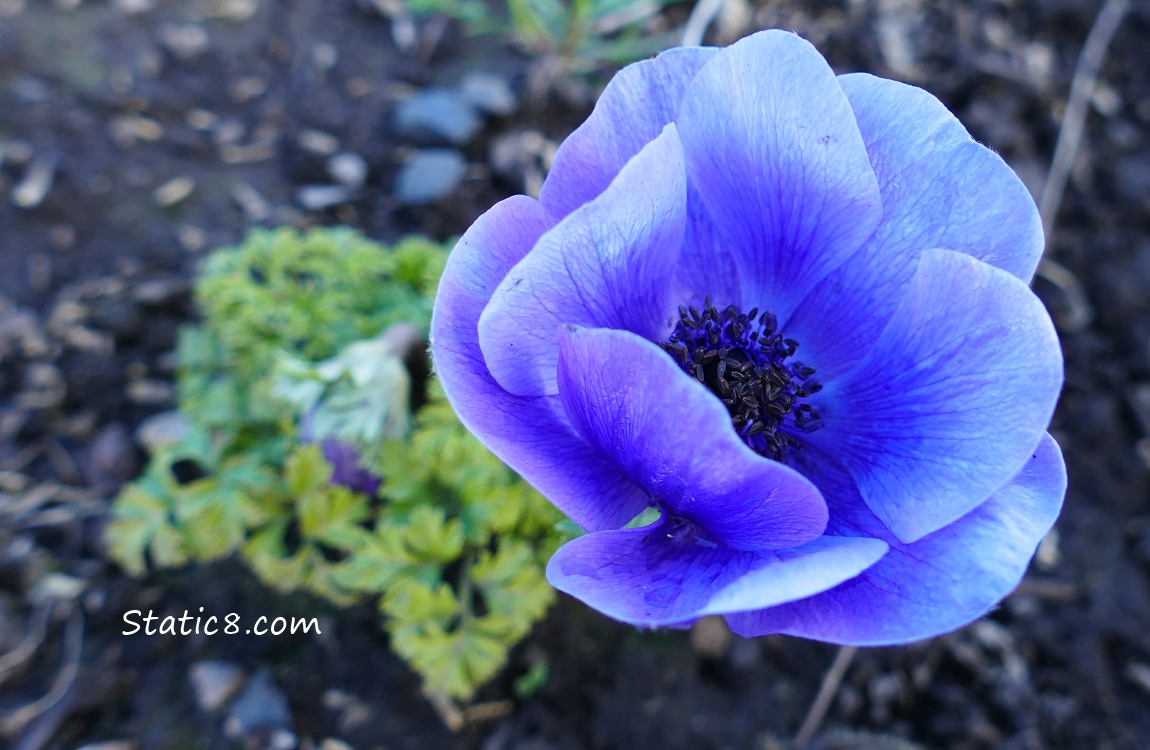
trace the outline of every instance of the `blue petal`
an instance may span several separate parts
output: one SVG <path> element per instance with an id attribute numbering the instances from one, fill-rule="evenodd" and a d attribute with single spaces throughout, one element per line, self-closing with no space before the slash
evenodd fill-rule
<path id="1" fill-rule="evenodd" d="M 1058 339 L 1046 310 L 1024 281 L 962 253 L 933 249 L 922 254 L 917 272 L 888 324 L 856 369 L 841 381 L 827 386 L 818 405 L 826 426 L 803 440 L 835 458 L 850 472 L 868 506 L 902 542 L 912 542 L 963 517 L 1016 474 L 1030 458 L 1052 415 L 1062 381 L 1062 362 Z"/>
<path id="2" fill-rule="evenodd" d="M 488 368 L 500 385 L 513 394 L 528 396 L 556 393 L 557 325 L 569 323 L 624 329 L 652 338 L 661 338 L 670 331 L 676 305 L 671 295 L 675 264 L 683 241 L 686 216 L 686 187 L 680 146 L 673 124 L 629 162 L 602 195 L 575 211 L 539 240 L 534 249 L 506 275 L 479 319 L 479 340 Z"/>
<path id="3" fill-rule="evenodd" d="M 752 552 L 740 551 L 683 536 L 665 521 L 641 528 L 599 532 L 577 538 L 560 549 L 546 566 L 549 583 L 614 619 L 644 627 L 673 626 L 707 615 L 759 609 L 817 594 L 855 576 L 880 559 L 888 545 L 875 539 L 823 537 L 802 547 L 785 550 Z"/>
<path id="4" fill-rule="evenodd" d="M 541 191 L 540 201 L 556 222 L 602 193 L 624 166 L 648 143 L 660 135 L 666 125 L 674 121 L 683 92 L 696 73 L 718 50 L 713 48 L 676 48 L 664 52 L 655 58 L 627 66 L 613 77 L 598 100 L 594 110 L 585 122 L 563 141 L 555 155 L 551 169 Z"/>
<path id="5" fill-rule="evenodd" d="M 563 141 L 556 154 L 547 179 L 543 184 L 540 201 L 556 221 L 601 194 L 628 161 L 675 119 L 684 90 L 697 71 L 717 53 L 717 48 L 671 48 L 653 59 L 632 64 L 619 71 L 609 82 L 588 119 Z M 723 305 L 737 303 L 740 298 L 739 270 L 725 242 L 718 234 L 695 192 L 688 192 L 688 214 L 687 233 L 676 270 L 677 288 L 676 296 L 682 303 L 701 305 L 707 295 Z"/>
<path id="6" fill-rule="evenodd" d="M 998 155 L 972 140 L 960 122 L 933 96 L 919 88 L 864 74 L 850 74 L 838 79 L 850 102 L 881 190 L 883 213 L 881 224 L 860 251 L 814 288 L 785 325 L 788 334 L 799 340 L 805 361 L 817 362 L 820 380 L 827 382 L 850 369 L 881 331 L 913 275 L 920 254 L 927 249 L 941 248 L 966 253 L 1029 282 L 1045 245 L 1037 208 L 1025 186 Z"/>
<path id="7" fill-rule="evenodd" d="M 676 123 L 682 140 L 689 181 L 725 238 L 743 273 L 743 306 L 771 310 L 784 321 L 812 287 L 856 252 L 877 225 L 881 214 L 879 190 L 849 104 L 830 67 L 810 44 L 788 32 L 768 31 L 743 39 L 720 53 L 702 68 L 687 88 Z"/>
<path id="8" fill-rule="evenodd" d="M 436 298 L 431 326 L 431 347 L 437 372 L 448 398 L 463 424 L 497 455 L 576 522 L 589 531 L 620 527 L 646 507 L 646 492 L 629 481 L 596 450 L 573 431 L 557 398 L 521 398 L 507 393 L 494 381 L 484 362 L 478 342 L 478 318 L 497 285 L 549 227 L 549 220 L 541 206 L 530 198 L 519 196 L 504 200 L 479 218 L 457 244 L 447 263 Z"/>
<path id="9" fill-rule="evenodd" d="M 726 618 L 734 631 L 748 637 L 778 632 L 835 643 L 857 645 L 886 645 L 919 640 L 948 632 L 979 618 L 1017 586 L 1037 546 L 1058 517 L 1066 487 L 1066 473 L 1058 445 L 1046 435 L 1020 474 L 983 504 L 953 524 L 912 544 L 899 543 L 854 495 L 849 478 L 837 482 L 839 490 L 820 482 L 820 487 L 833 499 L 831 524 L 840 532 L 878 536 L 890 543 L 890 553 L 858 577 L 817 596 L 757 612 L 748 612 Z"/>
<path id="10" fill-rule="evenodd" d="M 826 526 L 826 507 L 816 488 L 793 469 L 755 454 L 736 436 L 728 412 L 718 398 L 680 369 L 668 354 L 632 333 L 605 329 L 582 329 L 571 325 L 560 331 L 559 383 L 561 400 L 576 429 L 637 485 L 642 486 L 662 509 L 703 529 L 712 538 L 731 548 L 742 550 L 780 549 L 797 546 L 817 538 Z"/>

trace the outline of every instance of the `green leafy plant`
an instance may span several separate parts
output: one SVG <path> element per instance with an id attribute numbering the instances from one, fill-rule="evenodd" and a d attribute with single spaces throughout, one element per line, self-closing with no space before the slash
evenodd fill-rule
<path id="1" fill-rule="evenodd" d="M 565 69 L 574 73 L 588 73 L 604 65 L 618 66 L 653 55 L 677 43 L 675 36 L 668 32 L 649 32 L 646 22 L 675 0 L 506 0 L 515 35 L 527 45 L 545 50 L 561 60 Z"/>
<path id="2" fill-rule="evenodd" d="M 577 74 L 592 73 L 605 66 L 620 66 L 652 55 L 677 43 L 676 35 L 667 31 L 652 31 L 650 21 L 666 6 L 680 0 L 506 0 L 506 21 L 501 20 L 489 0 L 404 0 L 404 8 L 414 16 L 440 15 L 459 20 L 471 35 L 494 33 L 512 35 L 522 44 L 555 60 L 564 71 Z"/>
<path id="3" fill-rule="evenodd" d="M 543 576 L 543 564 L 561 541 L 560 515 L 461 426 L 434 379 L 427 383 L 404 363 L 423 358 L 433 294 L 447 254 L 441 245 L 413 238 L 386 249 L 347 229 L 316 229 L 302 234 L 282 229 L 255 232 L 240 246 L 210 255 L 195 289 L 204 322 L 181 330 L 177 349 L 180 408 L 188 427 L 179 439 L 156 450 L 144 475 L 118 496 L 106 536 L 111 557 L 131 574 L 239 555 L 265 584 L 283 592 L 308 591 L 341 606 L 375 598 L 394 650 L 421 675 L 429 694 L 466 701 L 505 665 L 509 651 L 546 612 L 555 595 Z M 349 454 L 370 484 L 349 483 L 342 463 Z"/>

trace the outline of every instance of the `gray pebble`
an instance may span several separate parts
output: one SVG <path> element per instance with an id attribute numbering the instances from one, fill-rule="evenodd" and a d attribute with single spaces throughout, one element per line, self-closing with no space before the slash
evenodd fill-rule
<path id="1" fill-rule="evenodd" d="M 56 157 L 46 157 L 34 160 L 27 170 L 22 180 L 13 188 L 10 196 L 12 203 L 20 208 L 29 209 L 39 206 L 43 201 L 54 183 L 56 171 Z"/>
<path id="2" fill-rule="evenodd" d="M 322 210 L 349 202 L 352 198 L 352 190 L 343 185 L 306 185 L 296 189 L 296 199 L 301 206 L 309 210 Z"/>
<path id="3" fill-rule="evenodd" d="M 155 453 L 159 448 L 177 443 L 185 436 L 190 426 L 187 416 L 178 411 L 169 411 L 150 416 L 141 423 L 136 431 L 135 437 L 137 442 L 150 453 Z"/>
<path id="4" fill-rule="evenodd" d="M 268 670 L 263 669 L 252 677 L 242 692 L 231 705 L 225 724 L 225 731 L 230 738 L 243 741 L 246 745 L 277 750 L 291 750 L 297 743 L 292 728 L 292 718 L 286 697 Z"/>
<path id="5" fill-rule="evenodd" d="M 457 92 L 430 87 L 418 93 L 398 106 L 395 119 L 397 128 L 405 135 L 416 138 L 429 138 L 435 140 L 443 140 L 456 145 L 462 145 L 469 142 L 482 125 L 480 119 L 471 105 Z"/>
<path id="6" fill-rule="evenodd" d="M 83 473 L 89 484 L 100 492 L 114 493 L 126 482 L 135 477 L 139 469 L 137 457 L 129 431 L 123 424 L 114 422 L 106 425 L 96 434 L 88 445 L 83 457 Z"/>
<path id="7" fill-rule="evenodd" d="M 236 694 L 243 683 L 244 676 L 243 671 L 238 665 L 231 662 L 211 660 L 197 662 L 191 665 L 188 675 L 198 704 L 201 709 L 210 713 L 220 710 Z"/>
<path id="8" fill-rule="evenodd" d="M 414 155 L 401 169 L 396 179 L 395 193 L 401 204 L 416 205 L 431 203 L 448 195 L 455 190 L 463 176 L 466 168 L 466 163 L 462 154 L 452 149 L 426 149 L 417 151 Z"/>
<path id="9" fill-rule="evenodd" d="M 368 166 L 363 157 L 355 153 L 346 151 L 332 155 L 327 162 L 327 169 L 329 174 L 337 183 L 352 189 L 357 189 L 363 186 L 368 176 Z"/>
<path id="10" fill-rule="evenodd" d="M 514 93 L 506 79 L 491 73 L 474 71 L 465 75 L 457 88 L 465 101 L 481 111 L 491 115 L 504 116 L 514 113 L 519 106 Z"/>

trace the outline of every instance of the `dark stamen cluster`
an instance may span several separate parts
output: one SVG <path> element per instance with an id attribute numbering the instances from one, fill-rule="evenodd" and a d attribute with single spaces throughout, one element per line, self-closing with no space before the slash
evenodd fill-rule
<path id="1" fill-rule="evenodd" d="M 757 307 L 745 314 L 731 305 L 719 312 L 708 297 L 701 312 L 694 307 L 680 307 L 680 321 L 663 347 L 685 371 L 711 390 L 727 407 L 736 431 L 747 445 L 761 455 L 782 462 L 799 442 L 783 428 L 784 420 L 790 415 L 793 427 L 803 432 L 812 432 L 823 425 L 819 412 L 801 400 L 818 392 L 822 386 L 811 377 L 815 370 L 799 362 L 785 363 L 797 350 L 798 343 L 778 333 L 776 317 L 768 312 L 759 313 Z"/>

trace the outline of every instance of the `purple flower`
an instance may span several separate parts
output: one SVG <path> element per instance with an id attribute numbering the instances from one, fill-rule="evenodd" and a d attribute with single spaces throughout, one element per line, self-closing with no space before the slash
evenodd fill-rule
<path id="1" fill-rule="evenodd" d="M 786 633 L 840 643 L 887 644 L 924 638 L 959 627 L 982 615 L 1015 586 L 1063 502 L 1065 471 L 1057 444 L 1045 433 L 1061 384 L 1061 354 L 1049 316 L 1027 286 L 1044 246 L 1038 214 L 1026 189 L 997 155 L 976 143 L 942 104 L 921 89 L 859 73 L 837 77 L 811 45 L 790 33 L 768 30 L 723 49 L 676 49 L 624 69 L 610 83 L 591 116 L 559 149 L 539 200 L 513 196 L 486 212 L 457 244 L 443 276 L 432 325 L 432 350 L 446 393 L 466 426 L 589 533 L 563 546 L 547 567 L 551 583 L 612 617 L 642 626 L 678 626 L 718 613 L 740 634 Z M 660 521 L 642 528 L 622 528 L 648 505 L 660 510 Z"/>
<path id="2" fill-rule="evenodd" d="M 375 496 L 382 483 L 382 478 L 361 465 L 359 448 L 351 442 L 331 436 L 319 436 L 315 434 L 316 408 L 313 407 L 301 417 L 299 428 L 299 440 L 305 444 L 319 441 L 325 460 L 332 466 L 331 484 L 344 487 L 371 497 Z"/>

